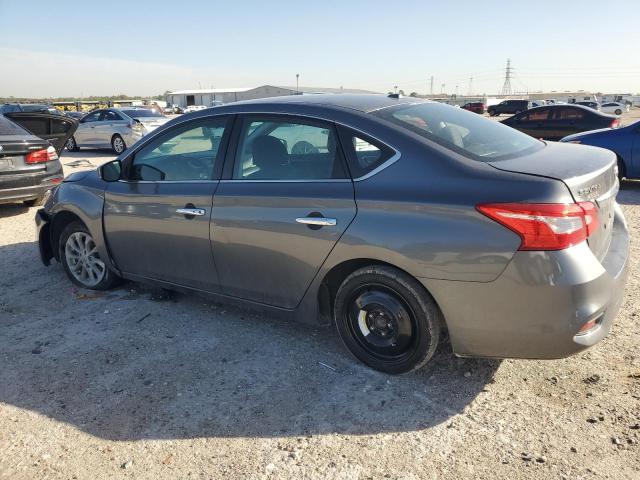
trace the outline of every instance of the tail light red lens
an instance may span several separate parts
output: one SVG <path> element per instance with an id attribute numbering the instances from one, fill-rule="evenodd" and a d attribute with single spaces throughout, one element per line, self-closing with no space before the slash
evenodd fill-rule
<path id="1" fill-rule="evenodd" d="M 613 119 L 610 125 L 610 128 L 618 128 L 620 124 L 619 120 L 617 119 Z"/>
<path id="2" fill-rule="evenodd" d="M 561 250 L 577 244 L 587 239 L 598 227 L 597 211 L 595 205 L 589 201 L 573 204 L 541 204 L 507 203 L 483 204 L 476 207 L 478 211 L 513 231 L 521 237 L 521 244 L 518 250 Z"/>
<path id="3" fill-rule="evenodd" d="M 25 156 L 25 163 L 30 164 L 47 163 L 45 162 L 56 160 L 58 159 L 57 151 L 51 146 L 46 149 L 43 149 L 30 152 Z"/>

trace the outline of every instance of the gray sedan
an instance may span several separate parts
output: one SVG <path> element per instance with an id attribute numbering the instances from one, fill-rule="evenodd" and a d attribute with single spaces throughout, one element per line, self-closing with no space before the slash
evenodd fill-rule
<path id="1" fill-rule="evenodd" d="M 55 257 L 75 284 L 90 289 L 110 289 L 122 278 L 209 295 L 224 302 L 245 304 L 314 324 L 334 324 L 346 347 L 363 363 L 387 373 L 403 373 L 419 368 L 431 358 L 447 330 L 455 354 L 463 356 L 538 358 L 558 358 L 578 352 L 605 338 L 618 311 L 626 281 L 629 241 L 625 219 L 615 199 L 618 189 L 615 154 L 598 148 L 546 143 L 467 111 L 438 103 L 379 95 L 314 95 L 241 102 L 201 111 L 172 120 L 96 171 L 72 174 L 56 189 L 36 216 L 41 254 L 46 265 Z"/>
<path id="2" fill-rule="evenodd" d="M 80 119 L 78 128 L 74 136 L 67 141 L 67 149 L 71 151 L 78 151 L 81 147 L 96 148 L 110 148 L 117 154 L 124 152 L 130 146 L 147 134 L 169 121 L 169 118 L 154 110 L 138 107 L 117 109 L 113 108 L 96 110 L 86 115 Z"/>

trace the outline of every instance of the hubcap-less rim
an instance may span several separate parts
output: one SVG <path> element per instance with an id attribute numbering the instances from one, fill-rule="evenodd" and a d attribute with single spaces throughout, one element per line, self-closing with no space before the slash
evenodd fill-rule
<path id="1" fill-rule="evenodd" d="M 68 140 L 67 147 L 70 151 L 71 150 L 75 149 L 75 140 L 72 138 L 71 138 Z"/>
<path id="2" fill-rule="evenodd" d="M 84 232 L 74 232 L 67 240 L 65 247 L 65 255 L 68 267 L 74 277 L 83 284 L 90 287 L 96 285 L 103 279 L 106 272 L 106 266 L 100 259 L 94 242 L 91 236 Z"/>
<path id="3" fill-rule="evenodd" d="M 347 314 L 348 327 L 354 339 L 371 354 L 383 360 L 400 360 L 411 352 L 416 340 L 415 335 L 417 329 L 414 315 L 409 305 L 394 290 L 382 285 L 366 285 L 356 290 L 352 295 Z"/>
<path id="4" fill-rule="evenodd" d="M 114 144 L 114 149 L 117 153 L 121 153 L 124 149 L 124 144 L 123 140 L 119 137 L 115 137 L 113 142 Z"/>

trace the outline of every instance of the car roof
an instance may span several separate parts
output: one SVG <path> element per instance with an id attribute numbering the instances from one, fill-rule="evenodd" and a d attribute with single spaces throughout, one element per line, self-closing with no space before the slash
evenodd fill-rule
<path id="1" fill-rule="evenodd" d="M 302 105 L 321 106 L 327 108 L 351 109 L 366 113 L 396 105 L 403 104 L 428 103 L 429 101 L 413 97 L 401 97 L 397 98 L 382 94 L 310 94 L 306 95 L 294 95 L 278 97 L 271 97 L 259 99 L 234 102 L 233 105 L 261 104 L 276 105 Z"/>

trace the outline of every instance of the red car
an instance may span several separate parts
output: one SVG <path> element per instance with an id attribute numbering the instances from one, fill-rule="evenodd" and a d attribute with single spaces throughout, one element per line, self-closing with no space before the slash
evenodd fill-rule
<path id="1" fill-rule="evenodd" d="M 461 107 L 461 108 L 474 112 L 474 113 L 483 114 L 486 112 L 486 106 L 484 103 L 480 102 L 471 102 L 466 104 Z"/>

